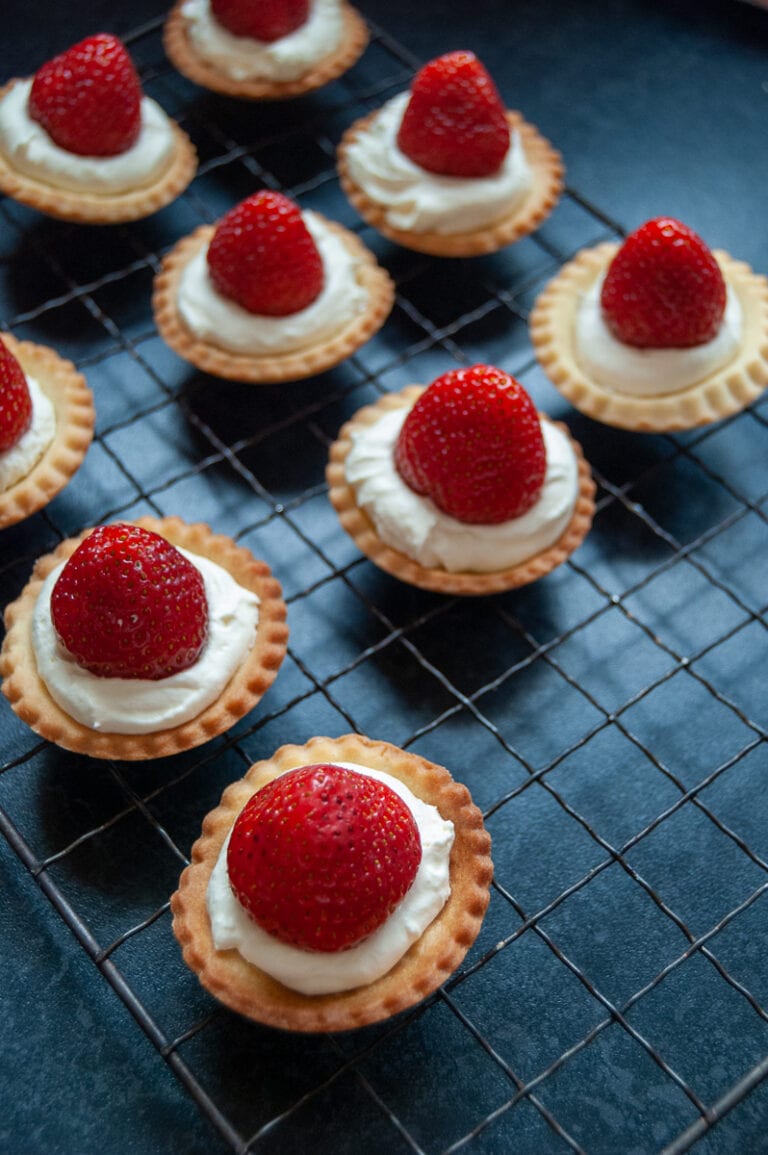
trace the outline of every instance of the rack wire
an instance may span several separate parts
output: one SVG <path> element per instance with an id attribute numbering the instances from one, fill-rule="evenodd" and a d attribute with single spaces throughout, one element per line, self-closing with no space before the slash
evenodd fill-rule
<path id="1" fill-rule="evenodd" d="M 288 659 L 264 702 L 227 735 L 194 752 L 153 764 L 94 763 L 53 750 L 3 710 L 0 829 L 105 981 L 112 987 L 223 1141 L 235 1153 L 312 1151 L 520 1152 L 686 1151 L 717 1136 L 718 1150 L 764 1150 L 756 1090 L 768 1074 L 768 965 L 759 940 L 768 908 L 768 846 L 762 803 L 767 715 L 762 683 L 768 644 L 763 559 L 768 541 L 768 401 L 711 428 L 683 435 L 634 437 L 581 419 L 557 396 L 535 363 L 527 333 L 527 311 L 544 282 L 579 248 L 621 235 L 617 222 L 571 187 L 541 231 L 500 254 L 470 262 L 442 262 L 394 248 L 360 223 L 338 189 L 333 152 L 343 127 L 405 86 L 420 63 L 378 26 L 361 64 L 312 101 L 254 110 L 201 93 L 168 68 L 155 21 L 126 38 L 149 91 L 189 130 L 202 156 L 199 176 L 182 199 L 150 220 L 99 233 L 98 244 L 82 243 L 89 230 L 43 220 L 11 201 L 0 202 L 6 240 L 0 253 L 1 328 L 54 345 L 85 371 L 98 403 L 97 437 L 79 476 L 48 509 L 4 535 L 0 572 L 3 605 L 18 593 L 38 555 L 89 524 L 143 513 L 194 513 L 266 559 L 284 586 L 291 630 Z M 347 729 L 382 737 L 447 765 L 472 790 L 494 839 L 495 881 L 484 929 L 460 971 L 423 1005 L 391 1021 L 347 1036 L 293 1037 L 247 1023 L 215 1004 L 183 966 L 171 932 L 168 900 L 204 817 L 228 782 L 282 743 Z M 328 504 L 322 472 L 329 445 L 345 418 L 382 393 L 479 359 L 499 364 L 518 375 L 542 409 L 568 422 L 591 460 L 599 487 L 594 531 L 567 564 L 534 587 L 478 601 L 446 598 L 402 586 L 358 556 Z M 156 336 L 148 296 L 161 255 L 182 235 L 262 185 L 279 189 L 357 230 L 397 279 L 396 309 L 382 332 L 341 367 L 307 383 L 258 389 L 211 381 L 178 360 Z"/>

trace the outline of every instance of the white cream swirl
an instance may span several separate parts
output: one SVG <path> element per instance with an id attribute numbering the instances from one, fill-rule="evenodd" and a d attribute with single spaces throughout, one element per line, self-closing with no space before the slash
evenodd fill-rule
<path id="1" fill-rule="evenodd" d="M 187 24 L 187 32 L 197 55 L 223 74 L 237 81 L 254 80 L 287 81 L 297 79 L 337 48 L 341 41 L 343 28 L 343 15 L 340 0 L 312 0 L 307 21 L 291 33 L 274 41 L 267 43 L 248 37 L 235 36 L 221 25 L 212 13 L 209 0 L 185 0 L 182 11 Z"/>
<path id="2" fill-rule="evenodd" d="M 251 313 L 217 291 L 209 275 L 207 264 L 207 246 L 200 250 L 183 270 L 179 285 L 177 308 L 187 328 L 199 339 L 236 353 L 263 355 L 287 353 L 301 350 L 333 336 L 365 309 L 368 301 L 368 292 L 358 279 L 359 262 L 338 234 L 331 230 L 317 214 L 307 210 L 302 217 L 317 246 L 323 263 L 324 285 L 318 297 L 306 308 L 285 316 L 269 316 Z"/>
<path id="3" fill-rule="evenodd" d="M 219 950 L 236 949 L 242 957 L 290 988 L 307 995 L 336 993 L 371 983 L 389 971 L 424 932 L 440 911 L 450 895 L 449 859 L 454 837 L 454 823 L 441 817 L 436 807 L 422 801 L 402 782 L 387 773 L 358 764 L 341 762 L 336 764 L 386 783 L 401 797 L 413 814 L 421 837 L 422 856 L 415 878 L 408 892 L 384 924 L 356 946 L 340 952 L 305 951 L 278 940 L 260 928 L 249 916 L 233 894 L 229 882 L 226 859 L 229 835 L 225 841 L 209 881 L 207 903 L 214 945 Z"/>
<path id="4" fill-rule="evenodd" d="M 156 102 L 145 96 L 141 103 L 141 129 L 136 142 L 122 154 L 105 157 L 79 155 L 59 147 L 40 124 L 28 115 L 28 100 L 33 78 L 27 78 L 14 84 L 0 102 L 0 149 L 14 169 L 42 182 L 65 190 L 101 194 L 115 194 L 140 188 L 155 181 L 170 163 L 175 147 L 172 124 L 168 117 Z"/>
<path id="5" fill-rule="evenodd" d="M 548 421 L 541 421 L 548 467 L 538 502 L 522 516 L 495 525 L 466 524 L 441 511 L 430 498 L 417 494 L 404 481 L 394 465 L 394 448 L 408 411 L 407 407 L 387 412 L 373 424 L 355 429 L 345 465 L 346 478 L 355 491 L 357 504 L 370 516 L 380 540 L 426 567 L 443 569 L 449 572 L 493 572 L 522 563 L 556 543 L 571 520 L 578 492 L 578 465 L 568 437 Z"/>
<path id="6" fill-rule="evenodd" d="M 123 734 L 144 734 L 175 727 L 197 716 L 220 695 L 253 646 L 258 620 L 258 596 L 238 584 L 226 570 L 204 557 L 179 549 L 202 573 L 209 610 L 208 637 L 197 662 L 187 669 L 162 679 L 152 680 L 97 676 L 80 667 L 59 641 L 52 622 L 50 604 L 52 590 L 65 563 L 55 568 L 45 580 L 35 605 L 32 622 L 32 640 L 38 672 L 52 697 L 72 718 L 92 730 Z"/>
<path id="7" fill-rule="evenodd" d="M 28 475 L 52 443 L 56 430 L 55 410 L 52 402 L 42 389 L 36 379 L 26 376 L 32 407 L 31 423 L 17 442 L 6 451 L 0 454 L 0 493 L 5 492 Z"/>
<path id="8" fill-rule="evenodd" d="M 604 321 L 600 304 L 600 297 L 604 275 L 595 280 L 578 305 L 575 322 L 575 352 L 578 363 L 593 380 L 613 392 L 639 397 L 661 396 L 681 391 L 697 383 L 723 367 L 732 359 L 742 346 L 742 310 L 736 293 L 728 286 L 725 313 L 717 334 L 709 341 L 701 345 L 685 348 L 641 348 L 624 344 L 613 335 Z"/>
<path id="9" fill-rule="evenodd" d="M 483 177 L 458 177 L 435 174 L 412 162 L 398 147 L 397 136 L 410 93 L 406 90 L 384 104 L 367 127 L 359 131 L 347 149 L 347 162 L 352 179 L 372 201 L 385 207 L 385 219 L 392 228 L 415 233 L 435 232 L 446 236 L 481 229 L 508 215 L 523 198 L 531 185 L 532 176 L 518 131 L 511 131 L 510 145 L 501 167 L 493 174 Z"/>

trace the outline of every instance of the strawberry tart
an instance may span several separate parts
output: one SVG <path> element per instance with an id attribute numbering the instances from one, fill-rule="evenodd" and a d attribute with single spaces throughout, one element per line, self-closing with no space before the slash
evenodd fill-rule
<path id="1" fill-rule="evenodd" d="M 506 110 L 488 72 L 472 52 L 456 51 L 430 61 L 415 77 L 410 90 L 394 97 L 378 110 L 354 123 L 344 134 L 337 153 L 341 186 L 360 215 L 382 234 L 404 247 L 438 256 L 455 257 L 472 256 L 498 250 L 534 230 L 550 214 L 563 188 L 563 165 L 559 154 L 518 112 Z"/>
<path id="2" fill-rule="evenodd" d="M 178 0 L 165 25 L 164 40 L 167 56 L 181 73 L 202 87 L 233 97 L 257 100 L 279 100 L 299 96 L 334 81 L 357 61 L 368 44 L 368 28 L 359 13 L 345 0 Z"/>
<path id="3" fill-rule="evenodd" d="M 79 467 L 92 440 L 95 416 L 92 396 L 84 378 L 72 364 L 47 347 L 16 339 L 8 332 L 0 335 L 0 529 L 21 521 L 48 504 L 65 486 Z"/>
<path id="4" fill-rule="evenodd" d="M 187 963 L 214 997 L 245 1016 L 274 1027 L 305 1032 L 340 1031 L 379 1021 L 419 1002 L 438 987 L 457 968 L 477 936 L 488 902 L 491 877 L 490 839 L 466 788 L 453 780 L 447 770 L 389 744 L 352 734 L 337 738 L 314 738 L 305 745 L 286 745 L 226 789 L 219 806 L 208 815 L 171 903 L 174 930 Z"/>
<path id="5" fill-rule="evenodd" d="M 667 432 L 711 423 L 739 411 L 759 397 L 768 382 L 768 280 L 722 251 L 712 252 L 695 232 L 674 217 L 660 217 L 645 222 L 620 245 L 606 243 L 579 253 L 546 287 L 536 302 L 530 318 L 531 337 L 540 362 L 555 385 L 582 412 L 606 424 L 632 430 Z"/>
<path id="6" fill-rule="evenodd" d="M 592 523 L 595 487 L 586 461 L 564 426 L 538 414 L 528 394 L 512 376 L 492 366 L 478 365 L 448 372 L 427 387 L 411 386 L 362 409 L 345 425 L 331 448 L 327 475 L 330 497 L 344 528 L 373 563 L 404 581 L 437 592 L 470 595 L 495 593 L 532 582 L 562 563 L 580 544 Z"/>
<path id="7" fill-rule="evenodd" d="M 276 383 L 309 377 L 336 365 L 369 339 L 384 323 L 394 300 L 394 283 L 354 233 L 312 211 L 302 213 L 296 204 L 281 193 L 261 190 L 234 207 L 214 226 L 202 226 L 178 243 L 165 258 L 155 284 L 153 300 L 157 328 L 170 347 L 200 369 L 219 377 L 251 383 Z"/>
<path id="8" fill-rule="evenodd" d="M 112 34 L 100 33 L 84 39 L 41 66 L 33 77 L 12 80 L 0 90 L 0 190 L 15 199 L 53 217 L 84 223 L 103 224 L 136 220 L 148 216 L 175 199 L 187 186 L 196 172 L 196 152 L 187 136 L 154 100 L 143 95 L 136 70 L 123 44 Z"/>
<path id="9" fill-rule="evenodd" d="M 228 539 L 199 524 L 186 524 L 176 518 L 143 518 L 136 522 L 97 526 L 40 559 L 27 586 L 5 613 L 7 632 L 0 656 L 1 687 L 16 714 L 41 736 L 66 749 L 95 757 L 134 760 L 162 757 L 196 746 L 228 729 L 257 703 L 274 679 L 285 654 L 287 638 L 286 613 L 279 586 L 266 565 Z"/>

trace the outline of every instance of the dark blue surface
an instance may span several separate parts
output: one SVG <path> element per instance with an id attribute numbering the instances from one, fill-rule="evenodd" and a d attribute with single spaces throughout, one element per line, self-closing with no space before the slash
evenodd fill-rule
<path id="1" fill-rule="evenodd" d="M 289 601 L 290 653 L 266 699 L 224 739 L 165 762 L 109 766 L 50 748 L 0 704 L 0 806 L 31 862 L 39 864 L 162 1044 L 166 1042 L 213 1106 L 200 1111 L 11 849 L 0 844 L 0 988 L 2 996 L 0 1151 L 36 1155 L 192 1155 L 230 1150 L 206 1110 L 260 1154 L 465 1151 L 474 1155 L 657 1152 L 697 1126 L 697 1155 L 757 1155 L 768 1150 L 768 1080 L 746 1094 L 768 1057 L 768 884 L 766 559 L 768 555 L 768 400 L 718 426 L 674 437 L 633 435 L 597 425 L 570 409 L 534 362 L 525 319 L 540 288 L 573 253 L 663 212 L 679 215 L 713 245 L 768 271 L 766 102 L 768 86 L 768 14 L 736 0 L 488 1 L 480 8 L 447 1 L 359 0 L 376 33 L 361 63 L 328 90 L 284 105 L 245 105 L 204 93 L 170 71 L 161 49 L 157 0 L 75 6 L 15 0 L 3 8 L 2 75 L 21 74 L 99 26 L 125 35 L 154 20 L 130 45 L 151 91 L 192 133 L 204 167 L 186 195 L 151 219 L 106 231 L 54 222 L 0 200 L 0 329 L 55 346 L 82 367 L 96 395 L 98 436 L 78 476 L 47 510 L 0 537 L 0 602 L 20 591 L 35 559 L 63 537 L 105 518 L 151 512 L 204 519 L 270 563 Z M 483 929 L 461 972 L 420 1010 L 352 1035 L 308 1038 L 267 1030 L 219 1009 L 182 962 L 165 906 L 205 815 L 231 780 L 281 744 L 352 729 L 403 744 L 447 766 L 470 787 L 493 835 L 496 883 Z M 533 587 L 479 602 L 450 600 L 403 586 L 362 560 L 329 506 L 322 478 L 328 443 L 348 416 L 380 394 L 479 358 L 516 372 L 541 408 L 570 424 L 601 482 L 595 527 L 572 561 Z M 154 262 L 179 238 L 255 188 L 254 166 L 301 201 L 355 228 L 398 280 L 398 303 L 383 330 L 348 363 L 308 383 L 256 389 L 215 381 L 187 366 L 157 338 L 148 301 Z M 406 84 L 418 62 L 460 46 L 477 50 L 505 95 L 564 152 L 569 191 L 541 230 L 502 253 L 471 261 L 439 261 L 399 250 L 362 225 L 338 189 L 331 149 L 351 121 Z"/>

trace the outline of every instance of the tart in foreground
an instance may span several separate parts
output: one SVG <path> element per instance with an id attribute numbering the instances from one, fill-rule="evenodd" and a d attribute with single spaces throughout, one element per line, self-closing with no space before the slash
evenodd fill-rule
<path id="1" fill-rule="evenodd" d="M 146 517 L 133 522 L 99 526 L 63 543 L 36 563 L 30 581 L 4 614 L 7 632 L 0 656 L 1 687 L 15 713 L 42 737 L 66 749 L 94 757 L 139 760 L 162 757 L 194 747 L 225 731 L 254 707 L 273 682 L 285 654 L 287 639 L 286 612 L 279 585 L 266 564 L 232 541 L 201 524 Z"/>
<path id="2" fill-rule="evenodd" d="M 342 1031 L 379 1021 L 420 1002 L 455 971 L 477 936 L 487 906 L 492 869 L 489 836 L 465 786 L 454 781 L 446 769 L 389 744 L 352 734 L 337 738 L 315 737 L 304 745 L 289 745 L 251 767 L 244 779 L 227 787 L 219 806 L 208 815 L 171 903 L 174 932 L 182 947 L 185 961 L 205 988 L 228 1007 L 259 1022 L 282 1029 L 309 1032 Z M 304 883 L 299 902 L 271 901 L 268 885 L 253 889 L 253 911 L 244 908 L 239 895 L 250 905 L 248 854 L 260 856 L 258 839 L 264 830 L 249 811 L 272 812 L 273 828 L 298 821 L 275 806 L 275 799 L 287 797 L 309 827 L 310 854 L 321 858 L 320 879 Z M 372 916 L 364 875 L 374 808 L 384 842 L 396 841 L 396 865 L 387 869 L 384 885 L 389 887 L 392 874 L 402 875 L 414 848 L 401 831 L 409 815 L 393 817 L 393 805 L 402 811 L 402 801 L 417 823 L 420 862 L 402 898 L 371 927 Z M 346 802 L 334 785 L 336 773 L 363 777 L 359 790 L 384 792 L 385 802 Z M 440 890 L 422 928 L 416 930 L 404 906 L 419 907 L 425 891 Z M 404 933 L 400 957 L 382 962 L 378 954 L 381 942 Z M 357 866 L 350 868 L 344 830 L 354 820 Z M 285 851 L 268 840 L 264 856 L 272 864 Z M 338 873 L 339 887 L 323 894 L 320 887 Z M 282 965 L 290 972 L 291 987 L 279 979 Z M 280 873 L 294 876 L 295 855 Z M 214 945 L 215 934 L 228 944 L 238 939 L 240 947 Z M 241 949 L 265 960 L 261 966 L 243 956 Z M 344 948 L 334 949 L 333 935 L 343 935 Z M 316 939 L 312 929 L 316 920 L 324 929 Z M 261 791 L 274 792 L 262 804 Z M 361 928 L 368 933 L 352 943 Z M 235 934 L 233 923 L 246 925 Z M 309 985 L 314 994 L 296 988 Z M 441 882 L 430 881 L 441 871 Z"/>

